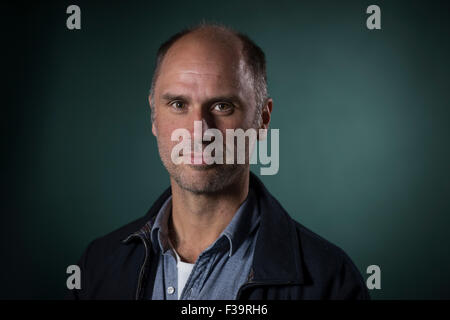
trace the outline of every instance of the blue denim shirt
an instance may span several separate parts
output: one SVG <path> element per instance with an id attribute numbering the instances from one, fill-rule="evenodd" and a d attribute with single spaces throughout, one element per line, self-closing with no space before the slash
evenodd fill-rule
<path id="1" fill-rule="evenodd" d="M 205 299 L 218 300 L 231 300 L 236 298 L 239 288 L 247 281 L 252 263 L 260 216 L 253 190 L 249 190 L 247 198 L 237 211 L 228 225 L 214 243 L 212 244 L 200 254 L 195 264 L 180 296 L 180 300 L 201 300 Z M 151 240 L 158 262 L 153 290 L 151 298 L 157 300 L 178 300 L 177 262 L 175 254 L 168 240 L 168 220 L 171 213 L 171 196 L 164 204 L 159 211 L 151 231 Z"/>

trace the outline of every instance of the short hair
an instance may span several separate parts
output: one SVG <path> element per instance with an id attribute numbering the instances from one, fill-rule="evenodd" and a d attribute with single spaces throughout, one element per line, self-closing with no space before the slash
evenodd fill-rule
<path id="1" fill-rule="evenodd" d="M 166 54 L 175 42 L 184 36 L 199 30 L 206 29 L 213 29 L 228 32 L 240 40 L 243 46 L 242 53 L 245 61 L 251 73 L 254 84 L 255 92 L 255 100 L 258 115 L 259 115 L 268 97 L 267 86 L 266 64 L 265 55 L 262 49 L 257 45 L 246 35 L 223 25 L 212 23 L 207 23 L 203 22 L 195 26 L 187 28 L 173 35 L 159 47 L 156 57 L 155 67 L 152 79 L 150 92 L 152 99 L 151 103 L 152 115 L 152 123 L 154 119 L 154 92 L 155 86 L 163 60 Z"/>

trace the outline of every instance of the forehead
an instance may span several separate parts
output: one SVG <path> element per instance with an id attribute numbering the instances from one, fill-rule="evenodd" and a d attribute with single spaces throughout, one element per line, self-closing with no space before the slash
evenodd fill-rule
<path id="1" fill-rule="evenodd" d="M 168 88 L 184 90 L 247 90 L 251 89 L 250 78 L 250 74 L 243 57 L 240 42 L 235 39 L 214 39 L 210 37 L 199 37 L 192 36 L 178 40 L 168 51 L 161 64 L 155 91 L 161 91 Z"/>

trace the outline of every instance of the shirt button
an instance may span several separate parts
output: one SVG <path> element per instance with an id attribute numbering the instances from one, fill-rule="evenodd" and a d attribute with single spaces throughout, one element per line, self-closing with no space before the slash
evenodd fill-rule
<path id="1" fill-rule="evenodd" d="M 167 293 L 171 295 L 175 292 L 175 288 L 171 286 L 170 285 L 167 289 Z"/>

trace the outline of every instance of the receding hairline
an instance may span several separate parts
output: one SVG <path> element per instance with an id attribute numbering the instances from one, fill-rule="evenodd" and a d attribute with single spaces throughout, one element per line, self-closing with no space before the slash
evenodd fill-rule
<path id="1" fill-rule="evenodd" d="M 222 45 L 234 50 L 238 54 L 238 59 L 243 59 L 245 62 L 244 49 L 244 43 L 237 33 L 230 29 L 219 25 L 202 25 L 200 26 L 188 31 L 171 43 L 166 49 L 156 67 L 154 83 L 158 77 L 162 66 L 167 57 L 172 53 L 174 49 L 188 41 L 198 41 Z M 247 67 L 247 63 L 245 63 Z"/>
<path id="2" fill-rule="evenodd" d="M 223 40 L 229 43 L 239 43 L 242 50 L 242 41 L 238 33 L 231 29 L 230 28 L 218 25 L 201 25 L 188 31 L 173 42 L 169 49 L 173 46 L 178 42 L 184 39 L 191 37 L 195 37 L 207 40 L 211 40 L 216 42 L 219 40 Z"/>

